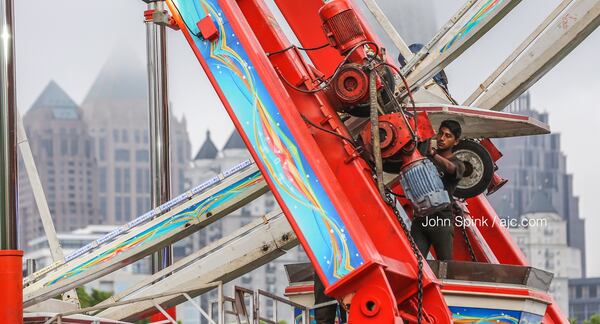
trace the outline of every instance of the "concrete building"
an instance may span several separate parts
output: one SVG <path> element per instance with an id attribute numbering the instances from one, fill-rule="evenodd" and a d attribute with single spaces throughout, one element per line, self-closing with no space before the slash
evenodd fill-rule
<path id="1" fill-rule="evenodd" d="M 499 139 L 493 141 L 504 155 L 498 162 L 499 174 L 510 181 L 502 188 L 488 198 L 497 211 L 500 217 L 518 217 L 524 213 L 526 208 L 531 202 L 532 198 L 536 192 L 543 192 L 550 198 L 560 217 L 566 221 L 568 246 L 581 250 L 581 263 L 582 275 L 585 276 L 585 221 L 580 218 L 578 206 L 580 200 L 573 194 L 573 175 L 567 172 L 567 159 L 560 146 L 560 132 L 546 135 Z M 548 124 L 548 114 L 540 112 L 532 108 L 530 94 L 525 93 L 507 107 L 504 111 L 530 116 Z"/>
<path id="2" fill-rule="evenodd" d="M 573 279 L 569 280 L 569 312 L 570 318 L 576 319 L 578 324 L 594 315 L 600 315 L 600 277 L 590 278 Z"/>
<path id="3" fill-rule="evenodd" d="M 127 52 L 120 52 L 119 55 L 113 55 L 103 67 L 82 104 L 85 119 L 95 144 L 95 153 L 97 158 L 100 213 L 106 224 L 122 224 L 145 212 L 150 209 L 149 134 L 147 74 L 142 60 Z M 191 158 L 186 119 L 178 120 L 172 116 L 170 125 L 171 141 L 171 180 L 172 196 L 184 191 L 185 184 L 185 172 Z"/>
<path id="4" fill-rule="evenodd" d="M 539 191 L 533 195 L 529 204 L 524 211 L 519 224 L 524 226 L 509 229 L 509 231 L 533 267 L 539 268 L 553 273 L 554 277 L 549 291 L 563 312 L 567 313 L 569 309 L 569 278 L 580 278 L 582 273 L 581 264 L 581 253 L 579 249 L 567 246 L 567 221 L 561 217 L 549 198 L 545 193 Z"/>
<path id="5" fill-rule="evenodd" d="M 46 87 L 23 118 L 29 141 L 55 227 L 58 232 L 69 232 L 93 224 L 101 224 L 97 187 L 98 180 L 96 159 L 94 155 L 93 142 L 83 121 L 82 110 L 63 90 L 58 84 L 52 81 Z M 31 251 L 27 243 L 34 239 L 45 235 L 39 214 L 23 164 L 19 168 L 19 209 L 20 245 L 26 251 Z"/>
<path id="6" fill-rule="evenodd" d="M 192 166 L 188 171 L 187 179 L 191 186 L 196 185 L 233 166 L 251 157 L 238 133 L 234 131 L 221 151 L 217 149 L 208 132 L 205 141 L 195 156 Z M 214 223 L 186 240 L 190 249 L 196 250 L 227 235 L 237 229 L 249 223 L 257 217 L 264 215 L 276 207 L 277 203 L 272 194 L 268 193 L 246 205 L 237 211 Z M 283 265 L 290 263 L 306 262 L 307 258 L 303 251 L 299 248 L 295 248 L 280 258 L 245 275 L 225 285 L 225 295 L 232 295 L 233 286 L 240 286 L 253 289 L 261 289 L 282 296 L 288 282 Z M 178 311 L 183 315 L 184 323 L 206 323 L 201 321 L 197 311 L 190 307 L 183 307 Z M 261 314 L 268 317 L 273 315 L 274 310 L 271 302 L 267 300 L 261 304 Z M 291 308 L 281 308 L 277 309 L 280 318 L 287 318 L 287 322 L 291 324 L 293 316 Z M 200 298 L 200 304 L 206 309 L 208 301 L 216 298 L 216 295 L 207 294 Z"/>

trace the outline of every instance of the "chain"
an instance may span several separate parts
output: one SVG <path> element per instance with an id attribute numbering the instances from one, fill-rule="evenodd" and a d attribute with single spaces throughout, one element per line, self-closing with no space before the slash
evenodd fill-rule
<path id="1" fill-rule="evenodd" d="M 417 324 L 421 324 L 422 319 L 423 288 L 423 257 L 419 251 L 414 240 L 411 235 L 409 230 L 396 206 L 396 200 L 392 196 L 390 189 L 386 187 L 385 195 L 385 199 L 386 203 L 392 207 L 395 215 L 399 221 L 404 232 L 410 243 L 413 252 L 417 259 L 418 263 L 417 286 Z"/>
<path id="2" fill-rule="evenodd" d="M 461 232 L 472 261 L 477 263 L 477 259 L 475 254 L 471 243 L 466 230 L 464 212 L 461 206 L 455 203 L 454 205 L 453 203 L 453 209 L 457 212 L 457 216 L 461 216 L 462 217 L 461 224 Z"/>
<path id="3" fill-rule="evenodd" d="M 461 231 L 467 247 L 469 253 L 472 261 L 475 262 L 477 262 L 477 260 L 473 249 L 469 239 L 467 235 L 466 228 L 463 223 L 463 226 L 461 226 Z"/>

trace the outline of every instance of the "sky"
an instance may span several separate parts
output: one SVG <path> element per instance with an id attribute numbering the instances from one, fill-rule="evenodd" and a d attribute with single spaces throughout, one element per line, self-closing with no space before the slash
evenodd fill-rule
<path id="1" fill-rule="evenodd" d="M 110 56 L 128 52 L 138 57 L 141 65 L 145 65 L 145 28 L 142 16 L 146 6 L 142 1 L 106 0 L 99 1 L 63 0 L 44 1 L 34 0 L 15 0 L 18 105 L 22 114 L 27 110 L 50 80 L 56 81 L 76 102 L 81 103 L 102 66 Z M 587 145 L 587 138 L 600 123 L 600 64 L 597 57 L 600 52 L 600 31 L 597 30 L 530 90 L 534 108 L 549 113 L 551 130 L 562 134 L 561 143 L 563 151 L 567 154 L 567 170 L 574 175 L 574 193 L 580 197 L 580 215 L 586 219 L 588 276 L 600 276 L 600 258 L 594 254 L 594 246 L 600 245 L 600 237 L 592 230 L 600 227 L 600 220 L 594 200 L 600 192 L 600 177 L 597 166 L 600 154 L 594 144 Z M 193 152 L 204 142 L 206 130 L 210 129 L 214 141 L 218 147 L 222 146 L 232 131 L 233 126 L 204 73 L 180 32 L 168 31 L 169 94 L 176 117 L 186 116 Z M 559 0 L 525 0 L 491 31 L 447 68 L 451 93 L 461 102 L 511 53 L 559 2 Z M 462 4 L 463 0 L 429 0 L 434 6 L 423 9 L 423 15 L 432 15 L 439 26 L 446 22 Z M 392 20 L 399 15 L 402 4 L 386 7 L 386 12 Z M 420 0 L 402 0 L 415 3 Z"/>

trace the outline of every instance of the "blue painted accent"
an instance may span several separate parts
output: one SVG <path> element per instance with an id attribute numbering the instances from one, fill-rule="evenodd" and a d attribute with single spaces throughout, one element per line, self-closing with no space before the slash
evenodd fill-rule
<path id="1" fill-rule="evenodd" d="M 199 31 L 195 23 L 209 14 L 219 29 L 219 39 L 211 43 L 196 36 L 192 36 L 194 43 L 223 93 L 242 127 L 262 165 L 275 185 L 274 191 L 278 192 L 307 241 L 329 283 L 333 284 L 356 268 L 363 264 L 363 259 L 354 241 L 347 233 L 347 229 L 312 168 L 301 150 L 297 147 L 297 142 L 274 102 L 263 81 L 253 67 L 248 55 L 238 40 L 230 24 L 216 0 L 173 0 L 192 35 L 198 35 Z"/>

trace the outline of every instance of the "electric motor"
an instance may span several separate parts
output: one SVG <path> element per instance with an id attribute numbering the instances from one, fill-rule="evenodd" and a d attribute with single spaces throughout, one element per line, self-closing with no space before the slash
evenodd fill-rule
<path id="1" fill-rule="evenodd" d="M 415 216 L 429 215 L 439 210 L 448 208 L 450 204 L 450 199 L 448 194 L 444 187 L 438 172 L 434 164 L 428 159 L 421 159 L 409 165 L 400 172 L 400 179 L 405 195 L 409 199 L 413 206 Z"/>
<path id="2" fill-rule="evenodd" d="M 323 23 L 323 28 L 331 45 L 340 51 L 343 56 L 354 47 L 361 42 L 366 41 L 366 36 L 354 11 L 349 4 L 342 0 L 338 0 L 327 3 L 319 10 L 319 14 Z"/>

